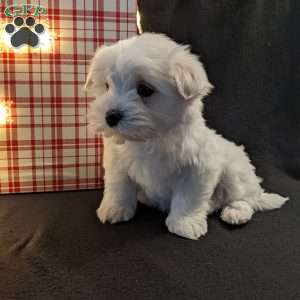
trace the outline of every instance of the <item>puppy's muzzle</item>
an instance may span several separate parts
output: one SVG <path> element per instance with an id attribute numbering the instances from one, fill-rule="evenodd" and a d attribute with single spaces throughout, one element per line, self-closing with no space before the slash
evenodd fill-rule
<path id="1" fill-rule="evenodd" d="M 123 117 L 123 114 L 118 110 L 108 110 L 106 114 L 106 121 L 109 127 L 113 127 L 117 126 L 119 122 L 120 122 Z"/>

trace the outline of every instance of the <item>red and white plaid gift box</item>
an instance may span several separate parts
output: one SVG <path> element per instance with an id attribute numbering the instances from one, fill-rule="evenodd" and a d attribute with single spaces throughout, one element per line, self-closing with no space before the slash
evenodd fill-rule
<path id="1" fill-rule="evenodd" d="M 88 131 L 86 115 L 88 103 L 93 99 L 83 91 L 83 87 L 90 60 L 96 48 L 103 44 L 109 44 L 136 34 L 136 0 L 65 0 L 33 1 L 1 1 L 0 48 L 0 193 L 38 192 L 98 188 L 102 186 L 102 146 L 101 139 Z M 13 36 L 25 26 L 40 38 L 38 46 L 22 46 L 17 49 L 11 48 L 23 42 L 20 33 L 13 41 Z M 49 44 L 42 44 L 41 30 L 49 35 Z M 12 118 L 5 123 L 5 111 Z M 32 19 L 26 20 L 30 15 L 36 20 L 32 26 Z M 44 29 L 36 28 L 36 24 L 42 24 Z M 32 36 L 29 41 L 34 44 L 35 40 Z M 18 14 L 23 20 L 16 20 Z M 24 2 L 31 5 L 22 6 Z"/>

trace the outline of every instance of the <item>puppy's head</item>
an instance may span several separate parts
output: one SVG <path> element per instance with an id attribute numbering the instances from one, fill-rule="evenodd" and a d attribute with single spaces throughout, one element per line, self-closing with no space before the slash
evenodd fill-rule
<path id="1" fill-rule="evenodd" d="M 207 78 L 206 72 L 196 56 L 191 54 L 188 47 L 179 45 L 164 35 L 146 33 L 127 40 L 120 41 L 112 46 L 104 46 L 97 51 L 92 61 L 90 71 L 87 78 L 86 87 L 92 89 L 96 97 L 95 101 L 91 104 L 89 112 L 89 122 L 99 131 L 103 131 L 107 134 L 119 136 L 126 139 L 143 141 L 150 138 L 162 136 L 168 131 L 181 123 L 187 109 L 196 98 L 198 102 L 208 94 L 212 87 Z"/>

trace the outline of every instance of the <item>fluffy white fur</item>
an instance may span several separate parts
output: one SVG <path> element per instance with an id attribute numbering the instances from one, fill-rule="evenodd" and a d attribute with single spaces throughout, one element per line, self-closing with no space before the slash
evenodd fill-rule
<path id="1" fill-rule="evenodd" d="M 97 212 L 99 219 L 104 223 L 114 223 L 128 220 L 134 216 L 138 201 L 158 208 L 168 213 L 166 224 L 170 232 L 186 238 L 197 239 L 207 233 L 207 215 L 221 208 L 221 220 L 231 224 L 240 224 L 248 222 L 256 211 L 280 208 L 288 199 L 275 194 L 265 193 L 260 185 L 261 179 L 255 175 L 255 170 L 243 148 L 225 139 L 206 126 L 202 113 L 202 98 L 208 94 L 212 88 L 207 78 L 206 72 L 196 56 L 191 54 L 188 47 L 179 45 L 164 35 L 146 33 L 139 36 L 121 41 L 111 46 L 100 48 L 93 58 L 86 85 L 94 91 L 96 99 L 91 105 L 89 113 L 90 125 L 98 131 L 104 132 L 104 152 L 105 186 L 104 197 Z M 124 117 L 116 127 L 110 128 L 105 119 L 107 111 L 113 109 L 121 111 Z M 143 98 L 138 95 L 137 86 L 139 82 L 145 82 L 156 90 L 151 97 Z"/>

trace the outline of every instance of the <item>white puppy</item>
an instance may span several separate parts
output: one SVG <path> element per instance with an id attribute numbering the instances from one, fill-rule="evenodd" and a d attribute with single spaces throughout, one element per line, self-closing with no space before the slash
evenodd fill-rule
<path id="1" fill-rule="evenodd" d="M 261 179 L 255 175 L 255 170 L 243 148 L 225 139 L 206 126 L 202 113 L 202 98 L 208 94 L 212 88 L 202 65 L 195 55 L 191 54 L 188 47 L 179 45 L 164 35 L 146 33 L 139 36 L 121 41 L 111 46 L 100 48 L 93 58 L 86 85 L 92 87 L 96 97 L 90 108 L 89 115 L 91 125 L 98 131 L 104 132 L 104 152 L 105 186 L 104 197 L 97 212 L 99 218 L 103 223 L 107 222 L 114 223 L 128 220 L 134 216 L 138 201 L 156 207 L 168 213 L 166 224 L 170 232 L 186 238 L 197 239 L 207 233 L 207 215 L 220 208 L 222 221 L 232 224 L 242 224 L 250 220 L 254 212 L 281 207 L 288 199 L 275 194 L 265 193 L 260 185 Z"/>

